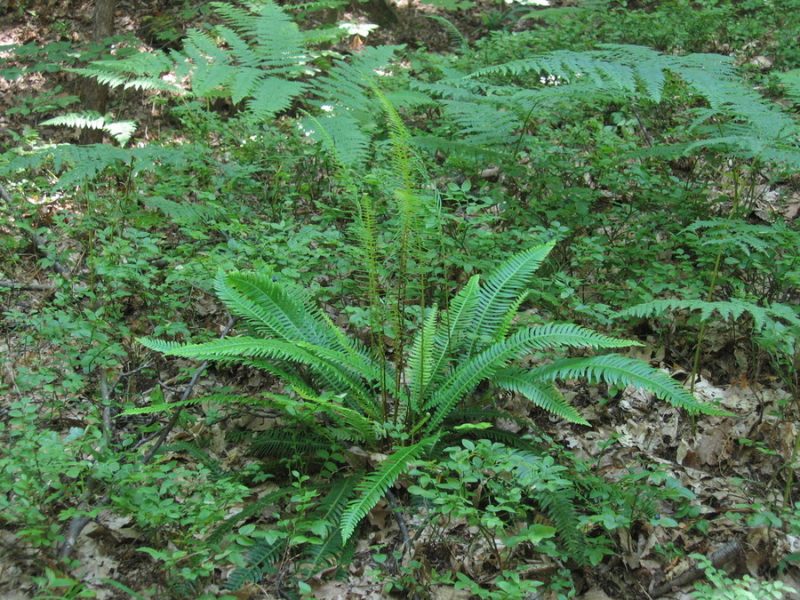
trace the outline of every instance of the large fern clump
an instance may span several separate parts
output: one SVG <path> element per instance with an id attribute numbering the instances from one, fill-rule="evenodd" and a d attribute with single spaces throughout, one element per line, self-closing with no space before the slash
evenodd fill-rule
<path id="1" fill-rule="evenodd" d="M 396 365 L 342 332 L 302 289 L 259 274 L 233 272 L 217 279 L 217 294 L 233 314 L 241 318 L 250 334 L 201 344 L 181 344 L 153 339 L 140 340 L 146 347 L 172 356 L 246 365 L 269 373 L 284 383 L 283 392 L 266 392 L 255 398 L 224 397 L 227 401 L 255 403 L 282 409 L 287 423 L 257 436 L 252 443 L 263 451 L 292 455 L 344 443 L 388 454 L 372 473 L 352 482 L 352 498 L 336 516 L 340 521 L 335 535 L 341 543 L 352 537 L 358 525 L 415 460 L 426 456 L 445 438 L 459 435 L 465 409 L 473 408 L 479 423 L 490 417 L 495 395 L 479 388 L 485 382 L 499 392 L 510 391 L 530 401 L 531 405 L 574 424 L 588 425 L 578 410 L 568 403 L 554 384 L 557 380 L 579 378 L 652 390 L 656 396 L 691 413 L 722 414 L 717 408 L 699 402 L 670 377 L 643 362 L 617 354 L 546 360 L 555 351 L 573 349 L 615 349 L 637 344 L 632 341 L 612 337 L 572 324 L 546 324 L 529 327 L 515 327 L 515 316 L 527 296 L 536 270 L 554 246 L 550 243 L 513 255 L 484 279 L 475 275 L 452 299 L 447 310 L 430 307 L 413 340 L 395 351 L 405 352 L 403 373 L 396 372 Z M 495 425 L 484 423 L 486 436 L 490 436 Z M 536 366 L 524 366 L 533 355 Z"/>
<path id="2" fill-rule="evenodd" d="M 416 88 L 436 98 L 443 108 L 447 121 L 457 132 L 448 139 L 433 136 L 423 137 L 419 143 L 461 154 L 464 148 L 478 147 L 502 152 L 517 149 L 529 123 L 538 114 L 553 113 L 569 105 L 635 99 L 658 103 L 663 102 L 669 81 L 680 81 L 707 105 L 696 109 L 689 131 L 694 138 L 674 144 L 658 144 L 648 152 L 665 156 L 691 154 L 706 148 L 723 150 L 736 155 L 779 163 L 795 168 L 800 164 L 800 129 L 789 114 L 754 90 L 738 72 L 731 57 L 713 54 L 668 55 L 640 46 L 607 44 L 590 51 L 560 50 L 467 71 L 451 70 L 437 82 L 413 82 Z"/>

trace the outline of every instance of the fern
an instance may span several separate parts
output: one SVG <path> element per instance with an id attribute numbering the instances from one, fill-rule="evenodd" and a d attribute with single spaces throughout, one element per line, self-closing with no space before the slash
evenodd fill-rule
<path id="1" fill-rule="evenodd" d="M 416 337 L 412 343 L 409 358 L 409 369 L 408 378 L 412 385 L 411 400 L 414 409 L 421 405 L 424 393 L 430 383 L 435 372 L 437 362 L 434 356 L 438 314 L 437 307 L 433 307 L 423 325 L 418 332 Z"/>
<path id="2" fill-rule="evenodd" d="M 618 385 L 632 385 L 647 388 L 666 401 L 694 413 L 727 414 L 712 406 L 702 404 L 667 376 L 640 361 L 614 355 L 583 358 L 564 358 L 530 369 L 520 368 L 519 362 L 530 355 L 570 349 L 622 348 L 638 342 L 608 336 L 573 324 L 552 324 L 515 328 L 514 317 L 528 295 L 534 273 L 553 247 L 553 243 L 515 254 L 484 279 L 474 275 L 452 301 L 448 310 L 429 309 L 414 340 L 396 349 L 395 364 L 346 337 L 301 289 L 253 274 L 235 273 L 217 278 L 217 292 L 233 314 L 254 334 L 199 344 L 185 344 L 149 339 L 140 340 L 145 346 L 168 355 L 249 365 L 263 369 L 283 380 L 288 389 L 284 394 L 268 392 L 246 400 L 277 408 L 289 422 L 252 437 L 253 451 L 274 456 L 292 456 L 354 443 L 379 452 L 394 446 L 389 457 L 355 486 L 355 493 L 340 514 L 335 510 L 323 519 L 338 519 L 339 538 L 330 534 L 324 541 L 322 554 L 348 543 L 361 519 L 377 504 L 414 459 L 433 454 L 443 435 L 471 435 L 479 429 L 485 437 L 514 443 L 485 420 L 501 416 L 474 392 L 482 382 L 526 397 L 534 406 L 573 423 L 587 424 L 578 411 L 567 403 L 552 383 L 559 379 L 576 377 Z M 554 521 L 568 518 L 550 507 Z M 391 389 L 384 380 L 395 376 L 397 384 Z M 400 429 L 402 445 L 389 433 Z"/>
<path id="3" fill-rule="evenodd" d="M 607 348 L 622 347 L 638 344 L 634 342 L 612 338 L 585 329 L 575 325 L 545 325 L 521 330 L 505 340 L 494 344 L 461 364 L 435 394 L 430 399 L 426 407 L 435 411 L 432 419 L 427 427 L 427 432 L 436 429 L 447 416 L 457 402 L 473 391 L 481 381 L 492 378 L 496 371 L 504 367 L 511 361 L 522 357 L 535 350 L 544 350 L 563 346 L 572 347 Z"/>
<path id="4" fill-rule="evenodd" d="M 800 149 L 797 138 L 800 131 L 791 116 L 753 90 L 739 75 L 731 58 L 713 54 L 665 55 L 644 47 L 625 45 L 602 45 L 596 50 L 580 52 L 562 50 L 477 69 L 470 73 L 452 71 L 439 81 L 432 83 L 413 82 L 415 87 L 440 99 L 458 132 L 454 137 L 465 137 L 473 142 L 499 149 L 517 144 L 532 107 L 544 110 L 565 103 L 641 98 L 656 103 L 661 102 L 667 82 L 676 77 L 708 104 L 702 122 L 715 118 L 714 127 L 704 128 L 701 124 L 693 130 L 700 138 L 673 146 L 674 154 L 693 153 L 706 148 L 715 148 L 746 157 L 756 157 L 794 167 L 800 164 Z M 428 137 L 419 142 L 441 148 L 448 148 L 462 156 L 474 151 L 475 143 L 465 144 L 466 152 L 460 150 L 456 142 Z M 669 147 L 659 146 L 644 152 L 669 154 Z"/>
<path id="5" fill-rule="evenodd" d="M 258 515 L 267 508 L 275 505 L 286 496 L 289 494 L 289 490 L 278 490 L 266 494 L 257 500 L 249 503 L 239 512 L 229 517 L 218 526 L 206 539 L 207 542 L 213 544 L 218 543 L 240 523 Z"/>
<path id="6" fill-rule="evenodd" d="M 557 389 L 552 385 L 544 384 L 529 376 L 528 372 L 518 369 L 507 369 L 496 373 L 493 378 L 494 383 L 500 388 L 520 394 L 529 400 L 538 407 L 559 417 L 571 422 L 584 425 L 590 425 L 576 409 L 570 405 Z"/>
<path id="7" fill-rule="evenodd" d="M 574 502 L 574 496 L 571 490 L 566 489 L 552 490 L 534 491 L 533 496 L 552 522 L 556 529 L 559 537 L 563 542 L 571 557 L 580 562 L 584 560 L 586 543 L 583 533 L 580 529 L 580 524 Z"/>
<path id="8" fill-rule="evenodd" d="M 436 442 L 437 436 L 432 436 L 424 439 L 413 445 L 397 449 L 386 459 L 382 463 L 376 471 L 363 479 L 355 488 L 356 498 L 350 502 L 342 515 L 340 528 L 342 539 L 346 542 L 353 534 L 358 524 L 383 497 L 397 479 L 408 467 L 411 462 L 415 460 Z"/>
<path id="9" fill-rule="evenodd" d="M 117 141 L 121 146 L 125 146 L 132 136 L 136 129 L 136 124 L 132 121 L 109 121 L 103 116 L 91 113 L 71 113 L 48 119 L 40 124 L 44 126 L 63 126 L 81 129 L 87 129 L 102 130 Z"/>
<path id="10" fill-rule="evenodd" d="M 331 445 L 330 441 L 322 437 L 314 437 L 305 433 L 297 431 L 296 427 L 291 429 L 284 429 L 276 427 L 264 432 L 259 433 L 250 440 L 250 452 L 256 456 L 285 457 L 291 457 L 310 454 L 317 451 L 328 450 Z"/>
<path id="11" fill-rule="evenodd" d="M 782 310 L 780 305 L 776 308 L 759 306 L 752 303 L 737 299 L 726 301 L 713 301 L 667 299 L 642 303 L 621 311 L 617 314 L 617 318 L 647 318 L 657 316 L 664 316 L 673 311 L 688 311 L 699 312 L 700 321 L 706 321 L 710 319 L 716 314 L 723 319 L 736 321 L 744 314 L 750 315 L 755 330 L 759 332 L 776 320 L 785 320 L 789 325 L 800 326 L 800 318 L 791 311 Z"/>
<path id="12" fill-rule="evenodd" d="M 468 328 L 472 333 L 472 340 L 467 351 L 468 356 L 494 338 L 508 310 L 527 289 L 532 282 L 534 274 L 554 246 L 555 242 L 516 254 L 500 266 L 481 286 L 476 308 Z"/>
<path id="13" fill-rule="evenodd" d="M 338 525 L 351 497 L 355 490 L 355 485 L 358 477 L 354 476 L 344 477 L 336 482 L 320 503 L 313 516 L 323 522 L 330 523 L 328 534 L 321 544 L 312 545 L 307 555 L 306 568 L 313 574 L 321 568 L 328 565 L 342 549 L 344 543 Z"/>
<path id="14" fill-rule="evenodd" d="M 245 559 L 246 567 L 238 567 L 229 575 L 225 587 L 229 590 L 238 590 L 246 584 L 259 582 L 269 570 L 272 565 L 280 559 L 285 547 L 285 540 L 274 541 L 262 539 L 257 541 L 248 551 Z"/>
<path id="15" fill-rule="evenodd" d="M 651 367 L 642 361 L 612 354 L 585 358 L 568 358 L 555 361 L 549 365 L 533 368 L 528 375 L 535 380 L 547 382 L 559 379 L 586 379 L 591 382 L 602 381 L 615 386 L 631 386 L 650 390 L 659 398 L 692 414 L 701 414 L 731 416 L 728 412 L 711 405 L 697 401 L 692 395 L 666 374 Z"/>
<path id="16" fill-rule="evenodd" d="M 143 52 L 121 59 L 92 61 L 88 66 L 81 68 L 67 69 L 67 71 L 79 74 L 91 78 L 104 85 L 114 88 L 121 87 L 126 90 L 131 89 L 143 91 L 153 91 L 166 92 L 180 95 L 185 92 L 181 87 L 164 79 L 163 75 L 173 70 L 174 66 L 174 59 L 166 53 L 158 51 L 152 52 Z"/>

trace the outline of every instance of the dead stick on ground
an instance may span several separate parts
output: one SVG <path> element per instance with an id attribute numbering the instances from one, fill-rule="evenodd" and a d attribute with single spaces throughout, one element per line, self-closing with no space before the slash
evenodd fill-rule
<path id="1" fill-rule="evenodd" d="M 32 231 L 26 231 L 29 238 L 36 248 L 39 253 L 53 262 L 52 267 L 55 271 L 66 278 L 71 278 L 71 271 L 51 256 L 47 247 L 48 243 L 46 239 Z"/>
<path id="2" fill-rule="evenodd" d="M 99 387 L 103 404 L 102 411 L 103 434 L 107 444 L 112 445 L 114 441 L 111 407 L 111 392 L 108 385 L 107 375 L 104 369 L 100 369 Z"/>
<path id="3" fill-rule="evenodd" d="M 82 531 L 94 518 L 83 515 L 74 517 L 68 526 L 64 542 L 59 551 L 59 559 L 64 560 L 69 557 Z M 154 445 L 142 458 L 142 465 L 150 462 L 179 420 L 182 411 L 179 407 L 158 436 Z M 188 400 L 192 393 L 194 388 L 208 365 L 208 361 L 204 361 L 195 371 L 190 381 L 185 388 L 180 400 L 183 401 Z M 236 318 L 231 317 L 219 337 L 223 338 L 232 330 Z M 110 494 L 105 494 L 94 506 L 99 506 L 108 502 Z M 82 502 L 82 508 L 88 508 L 86 504 Z M 102 378 L 101 381 L 101 393 L 104 393 L 102 389 Z"/>
<path id="4" fill-rule="evenodd" d="M 55 285 L 51 283 L 46 283 L 32 282 L 28 283 L 5 280 L 0 280 L 0 288 L 5 288 L 19 290 L 44 291 L 50 291 L 55 289 Z"/>
<path id="5" fill-rule="evenodd" d="M 25 229 L 25 233 L 34 245 L 39 253 L 53 261 L 53 269 L 58 273 L 67 278 L 71 276 L 70 270 L 65 267 L 51 256 L 47 248 L 48 243 L 43 237 L 35 233 L 34 231 Z M 0 199 L 10 204 L 13 200 L 5 188 L 0 183 Z"/>
<path id="6" fill-rule="evenodd" d="M 698 566 L 694 566 L 671 580 L 655 588 L 651 595 L 652 598 L 657 598 L 671 592 L 675 589 L 689 584 L 701 578 L 705 575 L 704 569 Z M 719 568 L 741 554 L 742 550 L 741 541 L 734 540 L 725 544 L 709 555 L 708 558 L 714 568 Z"/>
<path id="7" fill-rule="evenodd" d="M 165 440 L 177 423 L 183 410 L 179 407 L 174 413 L 167 425 L 156 439 L 155 443 L 145 455 L 143 459 L 145 463 L 149 462 L 158 451 Z M 204 361 L 196 370 L 180 398 L 180 402 L 184 402 L 189 399 L 195 386 L 204 372 L 208 365 L 208 361 Z M 228 334 L 233 327 L 235 321 L 235 317 L 230 317 L 228 322 L 219 337 L 223 338 Z"/>

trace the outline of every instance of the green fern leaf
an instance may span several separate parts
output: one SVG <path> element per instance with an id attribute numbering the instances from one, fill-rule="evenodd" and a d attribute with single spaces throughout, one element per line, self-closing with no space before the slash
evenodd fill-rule
<path id="1" fill-rule="evenodd" d="M 516 254 L 499 266 L 481 285 L 478 303 L 469 328 L 474 335 L 467 351 L 468 356 L 485 346 L 494 338 L 508 310 L 522 294 L 526 292 L 531 283 L 535 272 L 553 248 L 556 242 L 550 243 Z"/>
<path id="2" fill-rule="evenodd" d="M 481 381 L 489 379 L 500 369 L 506 366 L 509 361 L 520 358 L 533 351 L 564 347 L 587 348 L 611 348 L 638 345 L 637 342 L 609 337 L 572 324 L 550 324 L 520 330 L 507 339 L 493 344 L 478 354 L 466 360 L 458 367 L 426 404 L 425 408 L 435 410 L 434 415 L 426 430 L 430 432 L 434 431 L 448 415 L 455 405 L 473 391 Z"/>
<path id="3" fill-rule="evenodd" d="M 529 376 L 527 371 L 520 369 L 508 369 L 495 373 L 492 378 L 492 383 L 503 389 L 520 394 L 531 401 L 536 406 L 568 421 L 583 425 L 590 425 L 574 407 L 570 405 L 557 389 L 551 384 L 542 383 Z"/>
<path id="4" fill-rule="evenodd" d="M 529 373 L 530 378 L 544 382 L 560 379 L 586 379 L 592 382 L 602 381 L 615 386 L 632 386 L 649 390 L 659 398 L 692 414 L 698 413 L 722 416 L 732 416 L 729 412 L 707 403 L 700 402 L 669 376 L 639 360 L 612 354 L 583 358 L 570 358 L 558 360 L 550 364 L 532 369 Z"/>
<path id="5" fill-rule="evenodd" d="M 377 504 L 391 487 L 400 475 L 408 468 L 409 464 L 430 448 L 437 441 L 438 435 L 424 439 L 413 445 L 396 449 L 388 458 L 383 461 L 375 472 L 365 477 L 356 487 L 355 493 L 357 497 L 349 503 L 342 515 L 340 526 L 341 535 L 344 542 L 350 539 L 359 523 Z"/>
<path id="6" fill-rule="evenodd" d="M 408 361 L 409 367 L 408 378 L 411 389 L 410 393 L 412 410 L 416 411 L 416 408 L 422 404 L 423 393 L 433 378 L 435 365 L 434 363 L 435 337 L 438 321 L 438 311 L 434 305 L 412 343 Z"/>

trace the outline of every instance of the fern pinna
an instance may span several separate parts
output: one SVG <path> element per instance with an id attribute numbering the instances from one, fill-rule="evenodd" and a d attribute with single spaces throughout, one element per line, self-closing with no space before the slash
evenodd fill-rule
<path id="1" fill-rule="evenodd" d="M 554 246 L 550 243 L 513 255 L 483 281 L 475 275 L 452 300 L 447 311 L 430 308 L 413 341 L 406 348 L 405 370 L 396 377 L 394 362 L 382 360 L 368 348 L 339 330 L 304 290 L 262 275 L 236 272 L 220 277 L 216 284 L 219 297 L 247 326 L 251 334 L 200 344 L 183 344 L 142 338 L 143 345 L 172 356 L 247 365 L 267 372 L 284 382 L 283 393 L 262 393 L 259 402 L 283 410 L 287 421 L 302 429 L 303 436 L 287 436 L 289 429 L 281 426 L 260 436 L 260 444 L 273 452 L 284 449 L 293 454 L 320 444 L 334 445 L 344 443 L 388 454 L 374 471 L 353 482 L 351 496 L 342 510 L 335 511 L 341 544 L 353 537 L 358 525 L 415 460 L 431 455 L 439 440 L 469 430 L 453 416 L 466 414 L 464 408 L 490 409 L 490 395 L 474 393 L 483 382 L 527 398 L 531 404 L 569 422 L 586 425 L 586 420 L 557 390 L 554 381 L 579 377 L 616 385 L 630 385 L 651 390 L 658 397 L 691 413 L 722 414 L 716 407 L 699 402 L 670 377 L 641 361 L 613 354 L 582 358 L 563 358 L 531 368 L 523 368 L 519 362 L 530 355 L 566 349 L 614 349 L 638 344 L 632 341 L 610 337 L 573 324 L 553 324 L 516 328 L 513 320 L 531 285 L 536 270 Z M 382 402 L 384 393 L 396 401 Z M 253 397 L 237 400 L 252 403 Z M 473 411 L 481 421 L 481 410 Z M 490 438 L 492 431 L 480 430 Z"/>

